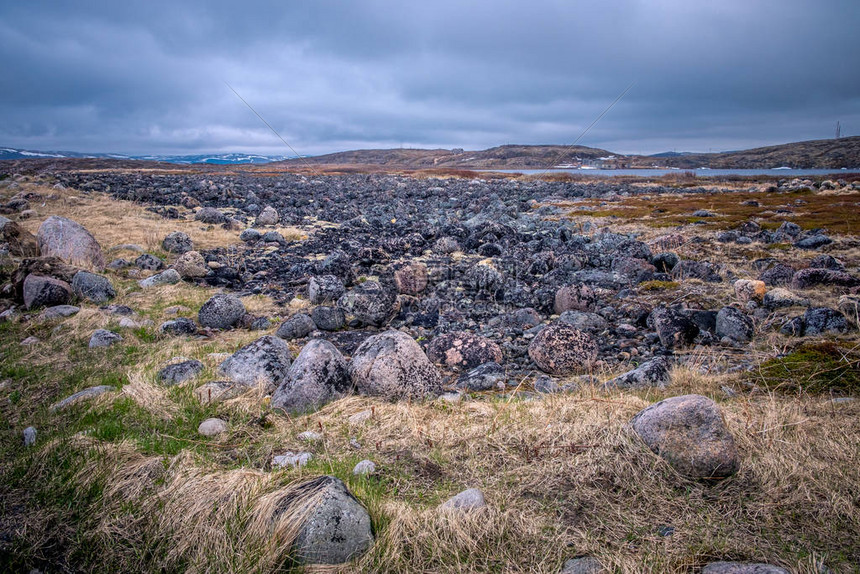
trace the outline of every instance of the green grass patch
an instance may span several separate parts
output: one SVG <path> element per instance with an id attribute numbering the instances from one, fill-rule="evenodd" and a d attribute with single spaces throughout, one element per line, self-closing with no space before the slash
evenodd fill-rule
<path id="1" fill-rule="evenodd" d="M 799 392 L 822 393 L 826 392 L 855 393 L 860 391 L 860 354 L 855 350 L 845 349 L 832 342 L 804 344 L 785 356 L 772 359 L 762 364 L 758 371 L 752 377 L 753 381 L 770 389 L 786 392 Z"/>
<path id="2" fill-rule="evenodd" d="M 651 281 L 646 281 L 639 284 L 639 289 L 645 291 L 661 291 L 678 289 L 680 285 L 678 282 L 672 281 L 650 280 Z"/>

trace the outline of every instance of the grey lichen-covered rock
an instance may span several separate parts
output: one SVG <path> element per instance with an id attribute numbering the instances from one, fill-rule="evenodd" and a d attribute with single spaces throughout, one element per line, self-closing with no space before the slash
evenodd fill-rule
<path id="1" fill-rule="evenodd" d="M 211 224 L 217 224 L 222 223 L 226 220 L 226 216 L 216 208 L 212 207 L 203 207 L 195 213 L 194 219 L 201 222 Z"/>
<path id="2" fill-rule="evenodd" d="M 100 270 L 104 269 L 105 263 L 101 247 L 92 234 L 81 225 L 76 222 L 66 218 L 57 216 L 50 216 L 40 226 L 37 233 L 40 253 L 44 256 L 55 256 L 72 265 Z"/>
<path id="3" fill-rule="evenodd" d="M 317 305 L 336 301 L 345 293 L 345 287 L 342 281 L 337 277 L 333 275 L 322 275 L 313 277 L 309 280 L 308 287 L 308 295 L 311 303 Z"/>
<path id="4" fill-rule="evenodd" d="M 587 556 L 567 560 L 564 564 L 562 569 L 559 574 L 602 574 L 606 571 L 601 564 L 596 558 Z"/>
<path id="5" fill-rule="evenodd" d="M 596 361 L 598 352 L 598 345 L 591 336 L 567 324 L 555 322 L 542 329 L 528 346 L 528 355 L 542 371 L 555 375 L 567 375 L 583 371 Z"/>
<path id="6" fill-rule="evenodd" d="M 506 378 L 506 370 L 499 363 L 493 362 L 488 362 L 477 367 L 459 377 L 456 384 L 457 388 L 470 391 L 484 391 L 497 388 L 504 385 Z"/>
<path id="7" fill-rule="evenodd" d="M 422 292 L 428 285 L 428 271 L 426 266 L 422 263 L 412 263 L 399 268 L 394 273 L 394 281 L 399 293 L 409 295 L 415 296 Z"/>
<path id="8" fill-rule="evenodd" d="M 775 288 L 766 292 L 763 299 L 763 305 L 766 309 L 771 310 L 796 306 L 809 306 L 809 300 L 796 295 L 787 289 L 781 288 Z"/>
<path id="9" fill-rule="evenodd" d="M 226 422 L 218 418 L 210 418 L 201 422 L 198 428 L 198 433 L 207 437 L 215 437 L 227 431 L 227 426 Z"/>
<path id="10" fill-rule="evenodd" d="M 727 337 L 733 341 L 738 342 L 747 342 L 753 338 L 754 327 L 752 320 L 741 311 L 734 307 L 728 306 L 723 308 L 717 313 L 716 322 L 716 333 L 718 337 Z"/>
<path id="11" fill-rule="evenodd" d="M 604 383 L 604 388 L 610 389 L 614 388 L 627 389 L 639 389 L 651 387 L 664 388 L 670 382 L 669 363 L 665 357 L 656 357 L 623 374 Z"/>
<path id="12" fill-rule="evenodd" d="M 197 324 L 191 319 L 182 317 L 176 319 L 163 322 L 159 327 L 159 331 L 164 334 L 176 336 L 187 335 L 195 335 L 198 330 Z"/>
<path id="13" fill-rule="evenodd" d="M 197 377 L 204 369 L 203 363 L 197 360 L 188 360 L 171 364 L 161 368 L 157 374 L 157 379 L 164 384 L 169 385 L 175 385 Z"/>
<path id="14" fill-rule="evenodd" d="M 103 385 L 98 386 L 89 387 L 70 396 L 56 403 L 49 408 L 53 412 L 59 411 L 69 407 L 79 402 L 97 397 L 107 392 L 115 390 L 113 386 Z"/>
<path id="15" fill-rule="evenodd" d="M 359 556 L 368 550 L 374 541 L 370 517 L 366 510 L 340 479 L 330 476 L 323 476 L 304 483 L 296 488 L 314 491 L 313 506 L 300 527 L 292 553 L 301 564 L 341 564 Z M 285 505 L 282 511 L 289 511 L 289 505 Z"/>
<path id="16" fill-rule="evenodd" d="M 701 572 L 703 574 L 789 574 L 789 571 L 783 568 L 763 563 L 720 562 L 714 562 L 706 565 Z"/>
<path id="17" fill-rule="evenodd" d="M 137 257 L 134 261 L 135 266 L 142 270 L 146 270 L 157 271 L 162 270 L 165 266 L 163 260 L 149 253 L 144 253 Z"/>
<path id="18" fill-rule="evenodd" d="M 121 336 L 108 330 L 102 329 L 98 329 L 93 332 L 89 341 L 88 348 L 94 348 L 108 347 L 124 340 Z"/>
<path id="19" fill-rule="evenodd" d="M 312 318 L 308 315 L 304 313 L 297 313 L 282 323 L 276 331 L 276 336 L 286 340 L 290 340 L 305 337 L 313 331 L 316 326 Z"/>
<path id="20" fill-rule="evenodd" d="M 808 268 L 799 271 L 794 274 L 791 281 L 791 288 L 800 290 L 810 289 L 819 285 L 841 287 L 854 287 L 860 285 L 860 279 L 843 271 L 819 268 Z"/>
<path id="21" fill-rule="evenodd" d="M 441 378 L 439 372 L 412 337 L 399 331 L 391 330 L 369 337 L 356 349 L 349 367 L 352 380 L 359 392 L 367 395 L 384 397 L 390 400 L 405 398 L 421 398 L 427 396 L 438 396 L 441 391 Z"/>
<path id="22" fill-rule="evenodd" d="M 483 493 L 479 489 L 471 488 L 461 492 L 439 505 L 439 510 L 444 510 L 466 512 L 474 511 L 487 506 Z"/>
<path id="23" fill-rule="evenodd" d="M 228 294 L 216 294 L 204 303 L 198 313 L 198 321 L 201 326 L 210 328 L 225 329 L 229 328 L 237 324 L 247 312 L 241 300 L 236 296 Z"/>
<path id="24" fill-rule="evenodd" d="M 51 277 L 44 276 L 30 273 L 23 281 L 23 298 L 24 306 L 28 309 L 32 309 L 40 307 L 49 307 L 68 304 L 71 300 L 72 296 L 72 289 L 70 285 L 64 281 Z"/>
<path id="25" fill-rule="evenodd" d="M 720 275 L 716 266 L 708 262 L 685 260 L 681 260 L 671 269 L 671 275 L 675 280 L 698 279 L 707 282 L 721 282 L 722 278 Z"/>
<path id="26" fill-rule="evenodd" d="M 263 226 L 276 225 L 279 221 L 279 215 L 276 209 L 270 206 L 265 206 L 257 217 L 254 226 Z"/>
<path id="27" fill-rule="evenodd" d="M 433 339 L 427 349 L 427 357 L 435 363 L 444 365 L 456 370 L 469 370 L 489 362 L 500 363 L 503 358 L 502 351 L 496 343 L 485 337 L 466 332 L 453 332 L 438 336 Z"/>
<path id="28" fill-rule="evenodd" d="M 395 315 L 399 309 L 399 302 L 395 292 L 375 281 L 368 281 L 359 285 L 339 298 L 337 304 L 339 308 L 343 310 L 348 321 L 354 319 L 364 325 L 379 327 L 386 325 Z"/>
<path id="29" fill-rule="evenodd" d="M 41 313 L 41 317 L 45 320 L 49 320 L 68 317 L 72 316 L 80 312 L 80 307 L 69 305 L 58 305 L 56 306 L 48 307 Z"/>
<path id="30" fill-rule="evenodd" d="M 560 288 L 555 294 L 554 309 L 557 314 L 572 310 L 577 311 L 591 311 L 596 303 L 596 295 L 592 287 L 583 283 L 567 285 Z"/>
<path id="31" fill-rule="evenodd" d="M 250 386 L 261 384 L 273 390 L 286 379 L 291 362 L 291 354 L 284 340 L 268 335 L 256 340 L 243 347 L 223 362 L 219 368 L 220 372 L 234 382 Z"/>
<path id="32" fill-rule="evenodd" d="M 177 271 L 173 269 L 169 269 L 151 276 L 145 279 L 138 281 L 139 286 L 143 288 L 150 288 L 163 285 L 167 285 L 179 283 L 181 281 L 181 277 Z"/>
<path id="33" fill-rule="evenodd" d="M 180 255 L 174 263 L 173 267 L 183 279 L 191 279 L 204 277 L 209 273 L 209 269 L 204 258 L 199 252 L 191 250 Z"/>
<path id="34" fill-rule="evenodd" d="M 290 367 L 286 380 L 280 385 L 272 396 L 271 407 L 291 413 L 306 413 L 317 409 L 349 391 L 352 385 L 347 362 L 333 344 L 321 339 L 313 339 L 305 345 Z"/>
<path id="35" fill-rule="evenodd" d="M 593 332 L 600 332 L 607 328 L 608 324 L 606 320 L 601 316 L 595 313 L 579 311 L 565 311 L 558 317 L 558 321 L 572 326 L 582 331 Z"/>
<path id="36" fill-rule="evenodd" d="M 116 296 L 116 292 L 109 279 L 103 276 L 85 271 L 79 271 L 73 278 L 71 286 L 75 295 L 79 298 L 88 300 L 98 304 L 105 304 Z"/>
<path id="37" fill-rule="evenodd" d="M 166 236 L 162 242 L 162 247 L 167 253 L 180 254 L 193 250 L 193 243 L 190 237 L 183 232 L 175 231 Z"/>
<path id="38" fill-rule="evenodd" d="M 811 235 L 800 240 L 794 243 L 795 247 L 803 249 L 812 250 L 817 249 L 826 245 L 830 244 L 833 240 L 827 236 L 822 234 L 817 234 L 815 235 Z"/>
<path id="39" fill-rule="evenodd" d="M 740 458 L 734 440 L 723 419 L 720 409 L 712 400 L 700 395 L 684 395 L 663 400 L 640 411 L 631 421 L 631 426 L 651 450 L 662 457 L 680 474 L 697 479 L 721 479 L 735 474 L 740 467 Z"/>
<path id="40" fill-rule="evenodd" d="M 815 307 L 807 310 L 803 316 L 804 329 L 803 334 L 809 336 L 846 333 L 849 329 L 848 321 L 839 311 L 824 307 Z"/>
<path id="41" fill-rule="evenodd" d="M 670 349 L 686 346 L 692 343 L 699 331 L 699 328 L 694 321 L 675 309 L 664 306 L 657 306 L 648 317 L 648 322 L 656 331 L 662 345 Z"/>
<path id="42" fill-rule="evenodd" d="M 282 455 L 277 455 L 273 457 L 272 464 L 272 468 L 299 468 L 307 465 L 308 462 L 313 459 L 313 454 L 309 452 L 288 452 Z"/>
<path id="43" fill-rule="evenodd" d="M 311 318 L 317 328 L 324 331 L 335 331 L 345 326 L 346 318 L 344 311 L 340 307 L 326 306 L 317 306 L 311 312 Z"/>
<path id="44" fill-rule="evenodd" d="M 373 474 L 376 470 L 376 465 L 372 460 L 365 459 L 356 464 L 352 472 L 353 475 L 360 476 L 364 475 Z"/>

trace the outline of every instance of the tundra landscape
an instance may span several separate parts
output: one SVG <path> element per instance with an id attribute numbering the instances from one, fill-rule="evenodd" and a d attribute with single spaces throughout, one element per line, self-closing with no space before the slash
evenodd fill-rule
<path id="1" fill-rule="evenodd" d="M 287 173 L 282 166 L 175 166 L 138 162 L 25 160 L 0 164 L 3 233 L 0 393 L 3 433 L 0 472 L 0 563 L 5 571 L 168 572 L 342 571 L 347 572 L 855 572 L 860 561 L 860 353 L 858 327 L 860 244 L 860 177 L 854 174 L 806 178 L 702 178 L 686 172 L 658 178 L 582 178 L 466 172 Z"/>

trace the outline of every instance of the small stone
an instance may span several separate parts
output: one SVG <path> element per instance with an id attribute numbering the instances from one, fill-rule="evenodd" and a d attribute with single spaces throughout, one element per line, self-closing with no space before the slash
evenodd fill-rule
<path id="1" fill-rule="evenodd" d="M 164 262 L 160 259 L 151 254 L 145 253 L 136 258 L 134 262 L 135 266 L 142 270 L 158 271 L 164 268 Z"/>
<path id="2" fill-rule="evenodd" d="M 188 235 L 178 230 L 167 235 L 162 242 L 162 246 L 163 250 L 169 253 L 180 254 L 193 250 L 193 245 L 192 241 Z"/>
<path id="3" fill-rule="evenodd" d="M 96 329 L 91 336 L 88 346 L 92 348 L 109 347 L 123 340 L 123 339 L 120 335 L 104 329 Z"/>
<path id="4" fill-rule="evenodd" d="M 23 434 L 23 442 L 25 447 L 29 447 L 35 444 L 37 436 L 37 431 L 35 427 L 31 426 L 24 429 Z"/>
<path id="5" fill-rule="evenodd" d="M 214 437 L 227 431 L 227 423 L 221 419 L 217 418 L 210 418 L 203 421 L 198 428 L 198 433 L 204 436 L 210 437 Z"/>
<path id="6" fill-rule="evenodd" d="M 440 510 L 449 510 L 464 512 L 470 512 L 487 506 L 485 500 L 483 493 L 478 489 L 472 488 L 461 492 L 443 503 L 439 507 Z"/>
<path id="7" fill-rule="evenodd" d="M 300 452 L 296 453 L 288 452 L 283 455 L 278 455 L 273 457 L 272 464 L 272 468 L 299 468 L 305 466 L 309 461 L 313 459 L 313 454 L 309 452 Z"/>
<path id="8" fill-rule="evenodd" d="M 191 279 L 204 277 L 208 274 L 209 269 L 203 256 L 199 252 L 191 250 L 181 254 L 174 263 L 173 267 L 183 279 Z"/>
<path id="9" fill-rule="evenodd" d="M 246 314 L 246 310 L 241 300 L 234 295 L 218 293 L 205 302 L 198 313 L 198 321 L 201 326 L 218 329 L 227 329 L 237 324 L 242 318 Z"/>
<path id="10" fill-rule="evenodd" d="M 164 271 L 142 280 L 138 281 L 138 285 L 142 288 L 150 288 L 163 285 L 167 285 L 179 283 L 181 281 L 181 277 L 177 271 L 173 269 L 168 269 Z"/>
<path id="11" fill-rule="evenodd" d="M 370 460 L 365 459 L 356 464 L 354 468 L 352 473 L 357 476 L 362 475 L 366 475 L 374 473 L 376 470 L 376 466 L 374 462 Z"/>
<path id="12" fill-rule="evenodd" d="M 305 337 L 313 331 L 316 327 L 313 319 L 308 315 L 304 313 L 297 313 L 282 323 L 276 331 L 276 336 L 286 340 L 291 340 Z"/>
<path id="13" fill-rule="evenodd" d="M 69 305 L 56 305 L 58 306 L 49 307 L 44 310 L 41 315 L 44 320 L 50 320 L 60 318 L 64 318 L 75 315 L 80 311 L 80 307 Z"/>
<path id="14" fill-rule="evenodd" d="M 317 442 L 323 440 L 323 435 L 317 432 L 308 430 L 310 431 L 305 431 L 297 435 L 297 438 L 305 442 Z"/>
<path id="15" fill-rule="evenodd" d="M 359 425 L 371 419 L 373 414 L 372 410 L 365 410 L 354 414 L 349 417 L 348 422 L 351 425 Z"/>
<path id="16" fill-rule="evenodd" d="M 204 369 L 203 363 L 197 360 L 188 360 L 168 365 L 163 368 L 158 372 L 157 377 L 159 381 L 167 385 L 175 385 L 194 378 L 201 373 Z"/>
<path id="17" fill-rule="evenodd" d="M 193 320 L 186 318 L 179 318 L 163 322 L 159 327 L 159 331 L 165 334 L 177 336 L 186 335 L 195 335 L 198 329 L 196 324 Z"/>
<path id="18" fill-rule="evenodd" d="M 93 398 L 110 391 L 114 390 L 114 386 L 103 385 L 88 388 L 78 392 L 56 403 L 49 408 L 53 412 L 62 410 L 79 402 Z"/>
<path id="19" fill-rule="evenodd" d="M 762 563 L 721 562 L 714 562 L 708 564 L 701 570 L 701 574 L 789 574 L 789 571 L 780 567 L 770 565 Z"/>
<path id="20" fill-rule="evenodd" d="M 559 574 L 601 574 L 605 571 L 601 564 L 595 557 L 586 556 L 567 560 Z"/>
<path id="21" fill-rule="evenodd" d="M 39 343 L 40 341 L 41 340 L 34 336 L 30 336 L 22 340 L 20 344 L 23 346 L 30 346 Z"/>
<path id="22" fill-rule="evenodd" d="M 279 215 L 276 209 L 270 206 L 266 206 L 257 217 L 254 226 L 263 226 L 276 225 L 279 221 Z"/>

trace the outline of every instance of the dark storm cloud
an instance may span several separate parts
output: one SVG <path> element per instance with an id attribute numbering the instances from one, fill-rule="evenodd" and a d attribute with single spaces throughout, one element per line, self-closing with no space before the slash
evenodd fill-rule
<path id="1" fill-rule="evenodd" d="M 832 136 L 837 119 L 851 135 L 860 132 L 860 52 L 851 46 L 860 20 L 857 1 L 727 1 L 709 4 L 677 0 L 626 1 L 438 2 L 245 2 L 47 3 L 4 3 L 0 10 L 0 59 L 3 63 L 3 87 L 0 91 L 0 144 L 30 148 L 153 153 L 231 150 L 285 153 L 278 141 L 223 83 L 228 80 L 297 150 L 313 153 L 360 147 L 425 146 L 480 148 L 506 143 L 570 143 L 632 81 L 637 85 L 580 143 L 622 152 L 654 152 L 669 149 L 728 149 Z"/>

